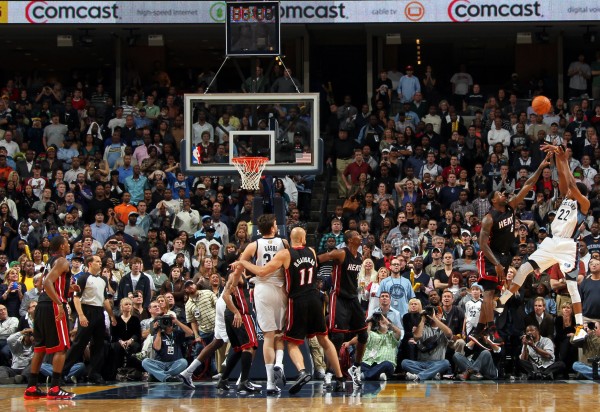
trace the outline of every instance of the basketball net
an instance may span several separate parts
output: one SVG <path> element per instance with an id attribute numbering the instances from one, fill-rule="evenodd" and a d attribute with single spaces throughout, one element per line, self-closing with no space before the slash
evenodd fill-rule
<path id="1" fill-rule="evenodd" d="M 238 157 L 230 159 L 242 177 L 241 188 L 248 190 L 258 190 L 260 186 L 260 178 L 268 160 L 268 157 Z"/>

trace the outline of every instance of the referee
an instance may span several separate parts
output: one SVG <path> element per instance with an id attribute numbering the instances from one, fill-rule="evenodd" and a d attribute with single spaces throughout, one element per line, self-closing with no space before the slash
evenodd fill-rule
<path id="1" fill-rule="evenodd" d="M 68 372 L 73 365 L 82 359 L 87 344 L 91 341 L 90 354 L 90 371 L 88 377 L 90 382 L 98 384 L 105 384 L 100 372 L 103 363 L 104 341 L 106 330 L 104 310 L 108 312 L 112 325 L 116 326 L 116 320 L 107 296 L 107 285 L 105 280 L 101 275 L 102 264 L 100 256 L 94 255 L 86 258 L 87 271 L 77 279 L 77 283 L 81 291 L 74 295 L 73 302 L 79 318 L 79 325 L 76 336 L 71 347 L 68 352 L 63 372 Z"/>

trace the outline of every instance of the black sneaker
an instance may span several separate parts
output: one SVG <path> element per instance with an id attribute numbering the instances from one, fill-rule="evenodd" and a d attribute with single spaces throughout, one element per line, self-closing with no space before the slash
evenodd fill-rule
<path id="1" fill-rule="evenodd" d="M 230 391 L 231 389 L 226 380 L 222 379 L 221 379 L 217 382 L 217 386 L 216 386 L 218 390 L 226 391 Z"/>
<path id="2" fill-rule="evenodd" d="M 77 395 L 74 393 L 63 390 L 61 387 L 57 386 L 53 386 L 48 392 L 46 398 L 48 400 L 67 400 L 72 399 Z"/>
<path id="3" fill-rule="evenodd" d="M 248 380 L 240 382 L 240 383 L 237 387 L 237 393 L 240 394 L 248 394 L 258 392 L 261 390 L 257 390 L 255 386 L 249 384 Z"/>
<path id="4" fill-rule="evenodd" d="M 37 386 L 29 386 L 24 393 L 24 399 L 27 400 L 31 400 L 44 399 L 47 397 L 47 393 L 43 391 Z"/>
<path id="5" fill-rule="evenodd" d="M 269 396 L 275 396 L 280 394 L 281 393 L 281 389 L 279 387 L 275 386 L 274 388 L 266 390 L 266 394 Z"/>
<path id="6" fill-rule="evenodd" d="M 331 391 L 334 392 L 345 392 L 345 379 L 339 380 L 336 378 L 332 380 L 331 387 Z"/>
<path id="7" fill-rule="evenodd" d="M 165 382 L 172 383 L 181 383 L 182 381 L 182 379 L 180 377 L 176 376 L 171 376 L 167 378 L 166 378 Z"/>
<path id="8" fill-rule="evenodd" d="M 191 376 L 187 374 L 185 372 L 181 372 L 179 376 L 182 381 L 184 387 L 191 389 L 195 389 L 195 385 L 193 383 Z"/>
<path id="9" fill-rule="evenodd" d="M 504 345 L 504 341 L 500 335 L 499 334 L 497 329 L 495 325 L 493 325 L 486 329 L 486 332 L 490 341 L 496 345 L 500 346 Z"/>
<path id="10" fill-rule="evenodd" d="M 97 385 L 105 385 L 105 381 L 101 375 L 97 373 L 89 376 L 88 379 L 89 383 L 91 383 Z"/>
<path id="11" fill-rule="evenodd" d="M 284 373 L 281 367 L 275 366 L 273 370 L 274 372 L 274 378 L 276 386 L 280 387 L 281 388 L 285 387 L 286 383 L 286 378 Z"/>
<path id="12" fill-rule="evenodd" d="M 295 394 L 299 392 L 302 387 L 312 379 L 312 375 L 307 373 L 305 370 L 302 370 L 299 375 L 297 379 L 292 385 L 289 390 L 290 395 L 291 394 Z"/>

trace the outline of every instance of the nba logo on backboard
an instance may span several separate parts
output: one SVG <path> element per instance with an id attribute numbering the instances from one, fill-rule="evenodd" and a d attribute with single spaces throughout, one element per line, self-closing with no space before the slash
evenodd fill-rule
<path id="1" fill-rule="evenodd" d="M 425 8 L 420 2 L 414 1 L 407 4 L 405 8 L 405 15 L 409 21 L 419 21 L 424 17 L 425 13 Z"/>

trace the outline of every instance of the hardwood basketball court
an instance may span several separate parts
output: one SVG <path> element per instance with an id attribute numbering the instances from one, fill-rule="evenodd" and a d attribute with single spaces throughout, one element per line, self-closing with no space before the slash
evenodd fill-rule
<path id="1" fill-rule="evenodd" d="M 222 411 L 276 412 L 284 410 L 292 410 L 299 412 L 319 410 L 338 411 L 370 409 L 380 411 L 438 410 L 499 411 L 557 411 L 596 410 L 600 393 L 600 387 L 595 381 L 573 381 L 547 382 L 497 382 L 491 381 L 473 382 L 431 381 L 424 383 L 386 382 L 366 382 L 362 391 L 353 393 L 350 388 L 352 384 L 348 382 L 348 392 L 330 394 L 323 391 L 322 382 L 311 381 L 296 396 L 290 396 L 285 390 L 279 397 L 268 397 L 263 393 L 250 396 L 238 396 L 235 392 L 221 393 L 216 390 L 214 383 L 198 381 L 196 390 L 186 390 L 181 384 L 145 383 L 122 383 L 105 386 L 91 386 L 83 385 L 67 387 L 78 395 L 73 401 L 23 401 L 24 385 L 8 385 L 0 388 L 1 410 L 36 412 L 66 410 L 75 410 L 99 412 L 126 411 Z"/>

